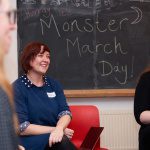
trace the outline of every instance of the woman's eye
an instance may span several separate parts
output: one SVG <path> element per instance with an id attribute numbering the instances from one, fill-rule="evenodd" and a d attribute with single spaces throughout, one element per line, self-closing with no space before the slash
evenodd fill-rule
<path id="1" fill-rule="evenodd" d="M 45 56 L 49 59 L 50 59 L 50 56 L 49 55 Z"/>
<path id="2" fill-rule="evenodd" d="M 38 54 L 38 57 L 43 57 L 43 55 L 42 54 Z"/>

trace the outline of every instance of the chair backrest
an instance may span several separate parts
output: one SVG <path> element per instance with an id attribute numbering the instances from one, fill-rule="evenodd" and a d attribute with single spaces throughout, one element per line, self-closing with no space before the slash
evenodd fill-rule
<path id="1" fill-rule="evenodd" d="M 72 139 L 72 142 L 79 148 L 83 141 L 91 126 L 92 127 L 99 127 L 100 125 L 99 116 L 99 112 L 96 106 L 90 105 L 73 105 L 75 106 L 70 106 L 70 111 L 71 109 L 72 115 L 73 117 L 71 122 L 69 126 L 69 128 L 73 129 L 75 131 L 74 135 Z M 100 147 L 100 139 L 97 143 L 96 147 Z"/>

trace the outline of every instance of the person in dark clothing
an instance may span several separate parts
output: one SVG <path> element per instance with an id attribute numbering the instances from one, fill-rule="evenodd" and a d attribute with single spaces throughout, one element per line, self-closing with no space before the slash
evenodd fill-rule
<path id="1" fill-rule="evenodd" d="M 40 42 L 30 42 L 24 49 L 21 56 L 21 64 L 25 74 L 16 80 L 13 84 L 15 104 L 16 104 L 16 111 L 18 115 L 20 126 L 20 139 L 24 147 L 28 150 L 72 150 L 76 149 L 69 139 L 72 138 L 74 131 L 67 128 L 68 124 L 70 123 L 71 117 L 71 113 L 68 106 L 61 86 L 59 82 L 45 75 L 45 74 L 48 69 L 50 62 L 50 51 L 48 47 L 44 44 Z"/>
<path id="2" fill-rule="evenodd" d="M 134 112 L 135 118 L 138 124 L 141 125 L 139 132 L 139 150 L 150 150 L 150 117 L 150 71 L 144 72 L 141 76 L 136 88 L 134 100 Z"/>

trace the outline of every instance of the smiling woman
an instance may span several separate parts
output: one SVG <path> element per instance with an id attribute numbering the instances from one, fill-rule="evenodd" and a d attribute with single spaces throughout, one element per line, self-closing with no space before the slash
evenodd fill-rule
<path id="1" fill-rule="evenodd" d="M 20 139 L 24 147 L 28 150 L 30 149 L 35 150 L 74 150 L 76 149 L 72 143 L 70 142 L 69 138 L 72 138 L 74 131 L 68 128 L 67 127 L 70 122 L 71 118 L 71 113 L 68 106 L 62 89 L 60 84 L 55 80 L 46 76 L 45 73 L 47 72 L 50 62 L 50 51 L 48 47 L 44 43 L 38 42 L 30 42 L 24 49 L 21 55 L 21 64 L 25 74 L 23 75 L 13 83 L 15 98 L 16 110 L 19 118 L 20 128 Z"/>

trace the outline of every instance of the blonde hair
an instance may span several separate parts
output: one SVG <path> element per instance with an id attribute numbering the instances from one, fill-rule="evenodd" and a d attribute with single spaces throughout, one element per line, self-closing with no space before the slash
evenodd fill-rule
<path id="1" fill-rule="evenodd" d="M 4 60 L 4 56 L 2 48 L 0 48 L 0 85 L 1 87 L 6 93 L 7 94 L 11 104 L 12 104 L 13 95 L 12 94 L 12 88 L 7 79 L 6 80 L 6 75 L 4 69 L 4 63 L 3 65 Z"/>
<path id="2" fill-rule="evenodd" d="M 13 100 L 12 92 L 12 88 L 7 79 L 5 74 L 4 67 L 4 54 L 5 56 L 3 49 L 2 51 L 2 46 L 1 45 L 3 44 L 0 43 L 0 84 L 1 88 L 5 91 L 9 98 L 11 105 L 12 103 L 12 98 Z"/>
<path id="3" fill-rule="evenodd" d="M 18 129 L 18 120 L 15 112 L 14 109 L 13 96 L 12 87 L 8 81 L 6 77 L 6 75 L 4 69 L 4 54 L 5 56 L 3 49 L 2 51 L 2 47 L 0 43 L 0 86 L 4 91 L 7 95 L 9 100 L 9 102 L 12 108 L 13 112 L 13 117 L 14 127 L 16 131 L 17 134 L 19 130 Z"/>

